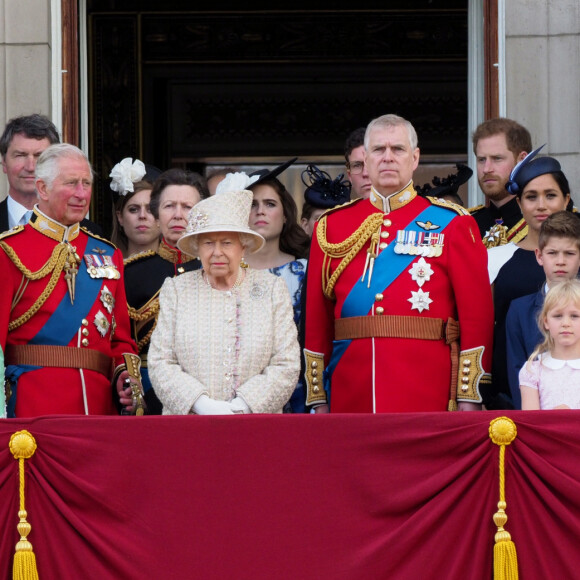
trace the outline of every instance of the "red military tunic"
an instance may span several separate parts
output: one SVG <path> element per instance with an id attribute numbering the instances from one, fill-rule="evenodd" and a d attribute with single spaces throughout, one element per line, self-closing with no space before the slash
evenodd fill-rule
<path id="1" fill-rule="evenodd" d="M 9 409 L 17 418 L 51 414 L 117 414 L 113 399 L 112 382 L 114 371 L 124 369 L 123 353 L 137 354 L 136 346 L 130 335 L 130 328 L 124 288 L 122 255 L 110 242 L 93 236 L 75 224 L 68 228 L 52 220 L 36 209 L 29 225 L 7 232 L 0 237 L 0 269 L 3 279 L 0 288 L 0 343 L 5 354 L 6 375 L 9 380 L 12 399 Z M 88 351 L 82 355 L 96 355 L 101 362 L 100 371 L 83 368 L 69 368 L 20 363 L 11 364 L 11 348 L 15 345 L 39 345 L 58 346 L 71 349 L 61 351 L 70 363 L 81 349 Z M 71 304 L 69 287 L 64 277 L 70 264 L 78 268 L 74 283 L 74 300 Z M 47 365 L 55 362 L 54 349 L 46 357 Z"/>
<path id="2" fill-rule="evenodd" d="M 437 320 L 445 322 L 450 318 L 459 321 L 461 355 L 459 359 L 457 401 L 481 402 L 478 383 L 490 381 L 489 375 L 493 327 L 493 305 L 487 274 L 487 256 L 475 220 L 458 206 L 445 201 L 418 197 L 411 182 L 405 189 L 385 199 L 373 190 L 369 200 L 359 200 L 326 213 L 317 224 L 309 258 L 305 323 L 305 348 L 307 391 L 307 403 L 314 404 L 326 402 L 326 395 L 321 387 L 324 372 L 326 390 L 330 390 L 331 412 L 356 412 L 443 411 L 448 409 L 452 374 L 450 345 L 443 339 L 425 339 L 423 325 Z M 372 260 L 367 259 L 369 248 L 377 257 L 372 276 L 380 278 L 379 267 L 394 278 L 361 306 L 358 297 L 349 303 L 364 310 L 360 327 L 372 335 L 341 340 L 334 343 L 336 320 L 350 316 L 345 302 L 352 288 L 361 282 L 366 262 L 365 287 L 368 282 Z M 448 225 L 421 222 L 418 216 L 434 205 Z M 390 328 L 396 326 L 395 336 L 375 334 L 377 326 L 384 322 Z M 412 225 L 419 232 L 410 237 L 406 232 Z M 389 250 L 380 266 L 379 254 Z M 383 320 L 368 321 L 368 317 L 383 317 Z M 414 248 L 424 248 L 413 256 Z M 438 252 L 437 242 L 443 242 Z"/>

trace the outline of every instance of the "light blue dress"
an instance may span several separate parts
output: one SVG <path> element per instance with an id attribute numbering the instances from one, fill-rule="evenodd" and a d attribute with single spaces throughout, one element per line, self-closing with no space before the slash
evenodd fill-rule
<path id="1" fill-rule="evenodd" d="M 304 282 L 307 264 L 307 259 L 299 259 L 277 267 L 271 268 L 268 270 L 275 275 L 284 279 L 290 294 L 294 312 L 294 320 L 297 327 L 299 327 L 301 312 L 301 295 Z M 284 409 L 284 412 L 297 413 L 302 413 L 306 412 L 305 399 L 305 386 L 301 377 L 290 400 Z"/>

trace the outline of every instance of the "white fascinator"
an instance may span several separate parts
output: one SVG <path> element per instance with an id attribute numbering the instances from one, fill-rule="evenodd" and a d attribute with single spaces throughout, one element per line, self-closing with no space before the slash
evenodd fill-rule
<path id="1" fill-rule="evenodd" d="M 112 190 L 123 196 L 130 192 L 134 192 L 134 184 L 142 179 L 146 173 L 146 169 L 144 163 L 136 158 L 134 162 L 131 157 L 125 158 L 114 166 L 109 176 L 112 180 L 110 186 Z"/>

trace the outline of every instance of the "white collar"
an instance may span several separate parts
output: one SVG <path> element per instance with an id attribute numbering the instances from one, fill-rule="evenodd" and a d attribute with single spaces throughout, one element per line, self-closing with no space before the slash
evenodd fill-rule
<path id="1" fill-rule="evenodd" d="M 13 199 L 9 194 L 7 197 L 7 205 L 9 221 L 9 227 L 10 229 L 19 224 L 22 218 L 29 210 L 24 206 L 17 201 Z"/>
<path id="2" fill-rule="evenodd" d="M 580 359 L 565 360 L 561 359 L 554 359 L 549 353 L 545 353 L 540 356 L 540 360 L 542 365 L 553 370 L 557 370 L 563 368 L 565 365 L 577 370 L 580 369 Z"/>

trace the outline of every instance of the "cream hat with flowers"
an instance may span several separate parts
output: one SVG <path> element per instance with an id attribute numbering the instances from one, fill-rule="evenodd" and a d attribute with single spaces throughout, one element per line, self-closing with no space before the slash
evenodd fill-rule
<path id="1" fill-rule="evenodd" d="M 218 185 L 215 195 L 199 202 L 191 210 L 185 234 L 177 241 L 177 247 L 183 252 L 195 257 L 198 255 L 198 239 L 200 234 L 220 232 L 234 232 L 243 234 L 248 243 L 247 247 L 248 253 L 253 253 L 261 249 L 265 243 L 264 237 L 249 228 L 249 218 L 253 196 L 252 192 L 245 189 L 260 177 L 258 176 L 250 177 L 242 172 L 237 173 L 229 173 Z"/>

